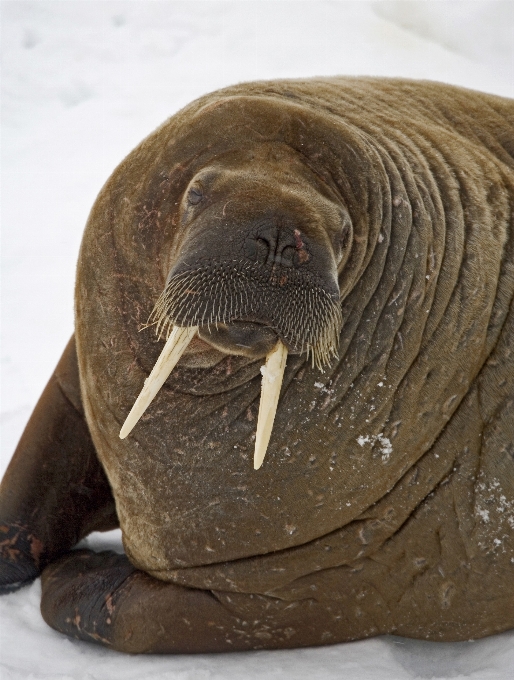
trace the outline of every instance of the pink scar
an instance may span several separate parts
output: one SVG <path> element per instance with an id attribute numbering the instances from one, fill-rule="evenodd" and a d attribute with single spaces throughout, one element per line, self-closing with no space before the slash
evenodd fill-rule
<path id="1" fill-rule="evenodd" d="M 309 260 L 309 255 L 307 251 L 301 238 L 301 233 L 297 228 L 294 231 L 295 247 L 298 252 L 299 262 L 303 263 Z"/>

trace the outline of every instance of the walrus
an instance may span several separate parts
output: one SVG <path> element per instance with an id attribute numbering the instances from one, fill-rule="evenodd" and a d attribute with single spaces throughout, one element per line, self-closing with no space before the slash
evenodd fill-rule
<path id="1" fill-rule="evenodd" d="M 432 82 L 343 77 L 246 83 L 203 96 L 166 121 L 120 164 L 99 194 L 86 226 L 77 269 L 75 331 L 23 434 L 1 486 L 2 590 L 8 593 L 42 574 L 42 615 L 48 624 L 64 634 L 130 653 L 200 652 L 301 647 L 347 641 L 387 633 L 433 640 L 468 640 L 514 627 L 514 105 L 511 100 Z M 87 534 L 120 526 L 126 555 L 72 548 Z"/>

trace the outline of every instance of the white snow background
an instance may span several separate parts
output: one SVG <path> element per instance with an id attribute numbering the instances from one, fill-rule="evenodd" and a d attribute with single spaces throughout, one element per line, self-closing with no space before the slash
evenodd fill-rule
<path id="1" fill-rule="evenodd" d="M 75 266 L 82 230 L 96 195 L 115 166 L 145 136 L 170 115 L 200 94 L 237 82 L 255 79 L 341 74 L 399 76 L 438 80 L 514 97 L 514 3 L 499 1 L 317 2 L 281 1 L 211 2 L 43 0 L 39 2 L 2 1 L 2 204 L 2 338 L 1 472 L 5 469 L 26 421 L 73 330 L 73 291 Z M 216 655 L 130 657 L 83 642 L 69 640 L 46 627 L 39 614 L 40 582 L 0 599 L 1 651 L 0 673 L 2 680 L 183 680 L 296 679 L 398 680 L 420 678 L 470 678 L 481 680 L 514 678 L 514 632 L 472 642 L 433 643 L 386 636 L 360 642 L 313 649 Z M 86 539 L 90 547 L 121 546 L 119 531 Z"/>

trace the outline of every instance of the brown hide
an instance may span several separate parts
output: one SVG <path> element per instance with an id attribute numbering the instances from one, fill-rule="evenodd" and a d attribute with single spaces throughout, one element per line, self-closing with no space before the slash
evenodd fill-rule
<path id="1" fill-rule="evenodd" d="M 127 553 L 137 567 L 162 580 L 204 589 L 269 594 L 286 602 L 313 596 L 327 604 L 339 598 L 342 608 L 361 608 L 364 618 L 348 628 L 347 639 L 385 630 L 388 615 L 404 622 L 396 630 L 413 636 L 429 620 L 444 638 L 451 605 L 471 614 L 463 637 L 509 627 L 514 619 L 503 598 L 513 591 L 514 527 L 514 246 L 512 209 L 514 198 L 514 106 L 512 101 L 435 83 L 372 79 L 329 78 L 316 80 L 249 83 L 206 95 L 171 118 L 130 154 L 109 178 L 92 211 L 81 248 L 76 291 L 76 334 L 83 402 L 94 445 L 112 486 Z M 338 357 L 323 374 L 300 356 L 289 355 L 276 419 L 264 466 L 255 472 L 252 463 L 262 361 L 229 355 L 212 368 L 177 367 L 128 439 L 120 441 L 119 430 L 163 346 L 150 328 L 142 330 L 185 238 L 178 207 L 191 178 L 202 168 L 238 149 L 270 154 L 283 148 L 347 209 L 354 229 L 351 249 L 339 274 L 343 322 Z M 493 608 L 480 632 L 474 630 L 472 609 L 482 595 Z M 384 622 L 365 618 L 367 597 L 384 598 Z M 352 584 L 364 570 L 368 592 Z"/>

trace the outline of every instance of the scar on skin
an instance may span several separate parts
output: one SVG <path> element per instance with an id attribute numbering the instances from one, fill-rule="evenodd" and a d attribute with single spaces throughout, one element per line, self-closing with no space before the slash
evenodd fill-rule
<path id="1" fill-rule="evenodd" d="M 310 257 L 301 238 L 301 232 L 297 229 L 294 230 L 295 246 L 296 250 L 297 250 L 300 263 L 303 263 L 308 261 Z"/>

